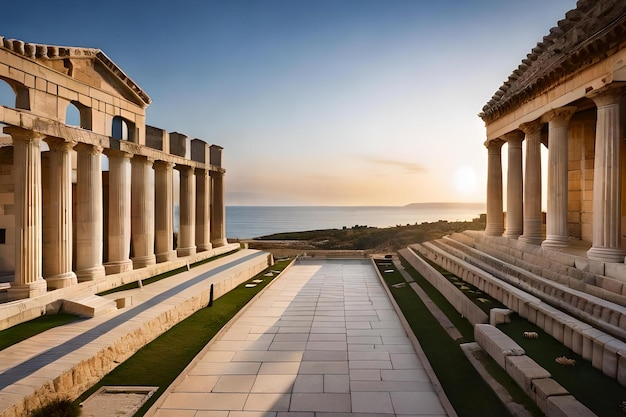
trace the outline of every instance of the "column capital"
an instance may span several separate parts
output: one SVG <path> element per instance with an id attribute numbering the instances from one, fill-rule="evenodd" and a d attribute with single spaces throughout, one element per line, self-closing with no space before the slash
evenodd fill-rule
<path id="1" fill-rule="evenodd" d="M 40 141 L 46 137 L 45 135 L 31 130 L 24 129 L 20 127 L 11 126 L 7 126 L 3 128 L 3 132 L 10 135 L 14 139 L 23 141 L 27 142 L 34 141 Z"/>
<path id="2" fill-rule="evenodd" d="M 542 123 L 540 119 L 539 119 L 529 122 L 523 123 L 519 126 L 520 130 L 521 130 L 527 135 L 537 134 L 537 133 L 541 132 L 542 127 Z"/>
<path id="3" fill-rule="evenodd" d="M 204 168 L 195 168 L 195 172 L 196 176 L 200 176 L 207 177 L 209 176 L 209 170 Z"/>
<path id="4" fill-rule="evenodd" d="M 543 116 L 550 125 L 550 127 L 566 127 L 568 124 L 570 119 L 576 111 L 577 107 L 573 106 L 567 106 L 554 109 L 548 112 Z"/>
<path id="5" fill-rule="evenodd" d="M 99 155 L 103 153 L 103 147 L 99 145 L 88 144 L 86 143 L 82 143 L 78 142 L 73 148 L 77 151 L 85 152 L 89 153 L 93 155 Z"/>
<path id="6" fill-rule="evenodd" d="M 130 159 L 133 157 L 133 154 L 119 150 L 115 150 L 110 148 L 105 148 L 103 152 L 107 157 L 118 157 Z"/>
<path id="7" fill-rule="evenodd" d="M 488 154 L 496 153 L 500 152 L 502 147 L 505 142 L 499 139 L 493 139 L 495 140 L 491 140 L 486 143 L 485 144 L 488 150 Z"/>
<path id="8" fill-rule="evenodd" d="M 587 98 L 593 100 L 597 107 L 602 107 L 617 104 L 626 90 L 625 84 L 621 83 L 613 86 L 613 84 L 597 90 L 593 90 L 587 94 Z"/>
<path id="9" fill-rule="evenodd" d="M 155 160 L 154 163 L 155 168 L 159 167 L 160 168 L 164 168 L 167 170 L 173 170 L 175 165 L 175 163 L 167 161 L 159 160 Z"/>
<path id="10" fill-rule="evenodd" d="M 502 139 L 507 142 L 509 146 L 514 145 L 516 145 L 521 146 L 521 142 L 524 140 L 525 136 L 524 132 L 520 130 L 514 130 L 514 131 L 507 133 L 502 136 Z"/>
<path id="11" fill-rule="evenodd" d="M 45 141 L 49 146 L 51 150 L 60 151 L 68 151 L 72 149 L 77 145 L 78 141 L 65 141 L 64 139 L 55 137 L 47 136 L 45 139 Z"/>
<path id="12" fill-rule="evenodd" d="M 182 172 L 194 172 L 195 168 L 192 166 L 180 164 L 175 164 L 174 168 L 179 171 Z"/>

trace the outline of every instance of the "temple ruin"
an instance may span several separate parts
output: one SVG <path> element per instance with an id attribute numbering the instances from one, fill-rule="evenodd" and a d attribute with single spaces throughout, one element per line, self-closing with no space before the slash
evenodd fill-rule
<path id="1" fill-rule="evenodd" d="M 224 170 L 222 166 L 222 147 L 146 125 L 146 108 L 151 102 L 150 97 L 110 59 L 99 49 L 42 45 L 0 37 L 0 84 L 8 84 L 15 96 L 3 97 L 0 89 L 0 124 L 4 125 L 0 155 L 0 281 L 6 292 L 5 299 L 12 300 L 36 297 L 51 290 L 74 286 L 78 283 L 174 260 L 225 245 Z M 178 198 L 180 206 L 179 227 L 176 246 L 174 240 L 174 203 Z M 175 170 L 180 179 L 179 196 L 174 195 Z M 67 123 L 70 112 L 78 114 L 76 127 Z"/>

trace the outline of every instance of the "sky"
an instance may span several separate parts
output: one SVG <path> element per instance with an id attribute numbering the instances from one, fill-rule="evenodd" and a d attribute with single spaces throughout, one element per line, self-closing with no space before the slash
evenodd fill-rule
<path id="1" fill-rule="evenodd" d="M 197 0 L 112 0 L 100 3 L 77 0 L 1 1 L 4 16 L 0 36 L 36 43 L 99 48 L 149 95 L 153 102 L 147 109 L 147 124 L 223 146 L 227 205 L 366 205 L 395 206 L 418 202 L 485 202 L 487 156 L 484 124 L 477 114 L 526 55 L 575 4 L 574 0 L 234 0 L 225 1 Z"/>

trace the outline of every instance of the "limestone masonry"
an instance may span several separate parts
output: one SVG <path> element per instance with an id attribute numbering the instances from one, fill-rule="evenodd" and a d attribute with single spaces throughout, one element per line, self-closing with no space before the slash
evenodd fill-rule
<path id="1" fill-rule="evenodd" d="M 90 281 L 186 256 L 225 245 L 224 170 L 221 163 L 222 147 L 146 125 L 146 109 L 151 100 L 145 92 L 100 50 L 26 43 L 0 37 L 0 83 L 7 83 L 15 94 L 13 98 L 1 97 L 0 121 L 7 136 L 0 136 L 0 271 L 5 293 L 0 295 L 5 300 L 32 298 L 51 290 L 75 286 L 78 282 Z M 174 176 L 180 177 L 180 230 L 174 247 Z M 67 125 L 68 110 L 79 114 L 80 126 Z"/>

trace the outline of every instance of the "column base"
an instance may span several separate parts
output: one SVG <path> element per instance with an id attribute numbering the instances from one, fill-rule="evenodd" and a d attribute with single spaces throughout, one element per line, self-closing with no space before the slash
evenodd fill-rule
<path id="1" fill-rule="evenodd" d="M 213 249 L 213 245 L 210 243 L 206 243 L 208 244 L 200 244 L 197 246 L 197 250 L 200 251 L 207 251 Z"/>
<path id="2" fill-rule="evenodd" d="M 132 258 L 132 263 L 133 269 L 137 269 L 146 267 L 150 265 L 156 264 L 156 256 L 153 254 L 145 256 Z"/>
<path id="3" fill-rule="evenodd" d="M 182 257 L 194 255 L 196 252 L 196 247 L 194 246 L 186 248 L 177 248 L 177 253 L 178 257 Z"/>
<path id="4" fill-rule="evenodd" d="M 159 263 L 170 261 L 177 259 L 177 252 L 173 250 L 170 251 L 158 254 L 156 254 L 156 262 Z"/>
<path id="5" fill-rule="evenodd" d="M 98 265 L 93 267 L 84 269 L 76 272 L 77 278 L 79 282 L 90 281 L 99 279 L 105 277 L 105 269 L 103 265 Z"/>
<path id="6" fill-rule="evenodd" d="M 620 248 L 593 247 L 587 251 L 587 257 L 591 260 L 613 263 L 624 263 L 625 252 Z"/>
<path id="7" fill-rule="evenodd" d="M 106 275 L 116 274 L 124 272 L 132 271 L 133 267 L 132 261 L 130 260 L 108 262 L 104 266 Z"/>
<path id="8" fill-rule="evenodd" d="M 70 271 L 65 273 L 50 277 L 46 277 L 45 280 L 47 283 L 49 289 L 58 289 L 68 287 L 74 285 L 78 283 L 77 275 L 72 271 Z"/>
<path id="9" fill-rule="evenodd" d="M 226 239 L 225 238 L 221 238 L 219 239 L 213 240 L 211 243 L 213 248 L 215 248 L 227 245 L 228 243 Z"/>
<path id="10" fill-rule="evenodd" d="M 518 239 L 522 233 L 520 232 L 522 231 L 518 232 L 514 231 L 510 232 L 508 230 L 502 235 L 505 237 L 513 239 Z"/>
<path id="11" fill-rule="evenodd" d="M 35 281 L 28 284 L 22 285 L 17 285 L 11 284 L 11 287 L 7 291 L 7 296 L 9 301 L 20 300 L 20 299 L 33 298 L 45 294 L 47 291 L 47 281 L 40 277 Z"/>
<path id="12" fill-rule="evenodd" d="M 561 249 L 567 247 L 569 244 L 569 238 L 561 236 L 554 236 L 548 235 L 544 241 L 540 244 L 543 248 L 554 249 Z"/>

